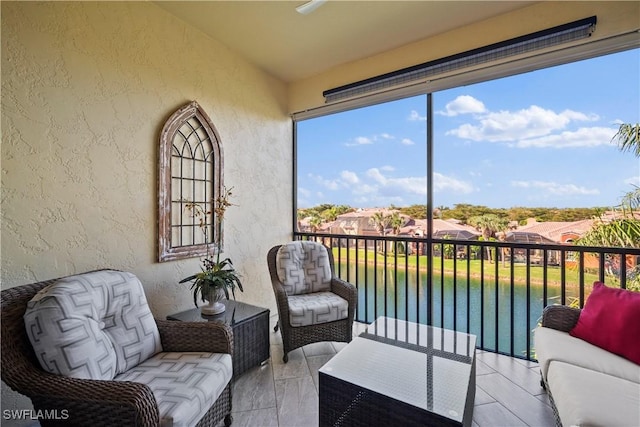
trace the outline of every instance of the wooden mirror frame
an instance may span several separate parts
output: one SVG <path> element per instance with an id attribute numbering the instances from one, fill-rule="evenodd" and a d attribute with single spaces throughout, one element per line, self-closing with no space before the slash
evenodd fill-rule
<path id="1" fill-rule="evenodd" d="M 223 179 L 223 163 L 221 141 L 216 129 L 209 117 L 196 101 L 192 101 L 172 114 L 166 122 L 160 134 L 158 181 L 158 258 L 161 262 L 211 255 L 223 250 L 223 238 L 222 227 L 218 230 L 213 226 L 216 222 L 213 211 L 213 202 L 219 197 L 224 186 Z M 206 214 L 203 221 L 200 216 L 197 223 L 195 215 L 186 213 L 185 205 L 196 202 Z M 190 161 L 194 164 L 191 176 L 185 173 L 182 163 Z M 186 199 L 183 194 L 185 184 L 194 188 Z M 190 151 L 191 158 L 183 156 L 185 145 Z M 191 238 L 182 239 L 185 230 L 191 232 Z M 204 194 L 203 200 L 195 200 L 195 193 Z M 197 159 L 195 153 L 199 150 L 204 159 Z M 184 223 L 183 218 L 191 215 L 191 221 Z M 204 176 L 196 177 L 196 173 L 204 171 Z M 198 227 L 203 236 L 196 237 Z M 196 172 L 196 163 L 202 168 Z M 180 162 L 180 168 L 176 167 L 176 162 Z M 175 143 L 182 144 L 179 148 Z"/>

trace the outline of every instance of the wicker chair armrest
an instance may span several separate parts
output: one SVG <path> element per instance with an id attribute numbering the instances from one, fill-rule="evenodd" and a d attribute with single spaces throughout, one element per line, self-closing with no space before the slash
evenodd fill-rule
<path id="1" fill-rule="evenodd" d="M 22 384 L 20 392 L 26 395 L 32 399 L 36 408 L 68 409 L 68 422 L 72 425 L 84 425 L 107 426 L 116 424 L 120 425 L 153 426 L 159 425 L 159 413 L 157 403 L 151 389 L 145 384 L 127 381 L 117 381 L 80 379 L 51 374 L 41 371 L 34 375 L 30 375 L 26 383 Z"/>
<path id="2" fill-rule="evenodd" d="M 272 281 L 272 285 L 274 292 L 275 297 L 280 321 L 284 319 L 288 322 L 289 316 L 289 312 L 288 297 L 284 288 L 280 281 Z"/>
<path id="3" fill-rule="evenodd" d="M 267 255 L 267 260 L 272 286 L 276 301 L 279 317 L 279 322 L 282 326 L 283 319 L 289 320 L 289 311 L 287 295 L 283 285 L 279 279 L 277 274 L 276 257 L 279 249 L 282 245 L 277 245 L 270 249 Z"/>
<path id="4" fill-rule="evenodd" d="M 543 310 L 542 321 L 542 326 L 565 332 L 569 332 L 576 324 L 580 315 L 581 311 L 580 309 L 562 305 L 552 305 L 547 307 Z"/>
<path id="5" fill-rule="evenodd" d="M 181 322 L 156 319 L 163 348 L 167 352 L 186 352 L 195 351 L 217 353 L 225 353 L 232 354 L 233 348 L 233 333 L 231 327 L 223 323 L 205 322 Z"/>
<path id="6" fill-rule="evenodd" d="M 357 291 L 356 287 L 352 284 L 344 280 L 337 277 L 333 277 L 331 281 L 331 291 L 336 294 L 348 301 L 350 305 L 357 303 Z"/>
<path id="7" fill-rule="evenodd" d="M 357 304 L 357 291 L 356 287 L 352 284 L 344 280 L 334 276 L 331 282 L 331 291 L 346 300 L 347 300 L 349 309 L 348 315 L 350 320 L 353 320 Z"/>

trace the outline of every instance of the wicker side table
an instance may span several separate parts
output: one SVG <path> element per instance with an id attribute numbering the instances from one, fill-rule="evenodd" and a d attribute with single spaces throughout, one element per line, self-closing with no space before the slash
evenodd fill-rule
<path id="1" fill-rule="evenodd" d="M 225 300 L 226 311 L 217 315 L 202 315 L 199 307 L 167 316 L 167 320 L 186 321 L 192 322 L 197 321 L 222 322 L 232 327 L 234 335 L 233 370 L 233 377 L 236 378 L 249 369 L 259 365 L 270 358 L 269 335 L 269 309 L 255 306 L 232 300 Z"/>

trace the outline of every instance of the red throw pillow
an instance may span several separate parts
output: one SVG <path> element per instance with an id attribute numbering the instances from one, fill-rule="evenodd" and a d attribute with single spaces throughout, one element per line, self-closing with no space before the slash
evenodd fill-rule
<path id="1" fill-rule="evenodd" d="M 581 312 L 577 323 L 574 328 L 570 331 L 570 335 L 584 340 L 592 344 L 628 359 L 640 365 L 640 293 L 622 289 L 610 288 L 600 282 L 595 282 L 592 291 Z"/>

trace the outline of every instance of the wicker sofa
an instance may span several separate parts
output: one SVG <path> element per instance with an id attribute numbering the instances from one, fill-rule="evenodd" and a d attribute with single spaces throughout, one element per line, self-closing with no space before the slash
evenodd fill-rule
<path id="1" fill-rule="evenodd" d="M 55 414 L 57 419 L 39 419 L 41 425 L 102 426 L 139 426 L 184 425 L 213 426 L 224 420 L 226 425 L 231 424 L 231 391 L 230 372 L 212 372 L 210 376 L 204 371 L 209 370 L 230 370 L 233 341 L 232 329 L 224 324 L 167 321 L 148 318 L 149 323 L 157 326 L 158 334 L 153 337 L 159 341 L 160 352 L 143 361 L 135 361 L 136 365 L 123 374 L 130 376 L 124 379 L 121 374 L 112 379 L 89 379 L 51 373 L 42 368 L 43 352 L 35 351 L 30 339 L 34 331 L 27 331 L 25 314 L 32 305 L 31 300 L 37 295 L 43 295 L 54 285 L 67 278 L 60 278 L 15 287 L 1 291 L 1 342 L 2 380 L 14 390 L 30 398 L 36 413 Z M 217 398 L 211 400 L 203 399 L 200 395 L 189 401 L 182 411 L 184 422 L 178 422 L 177 417 L 167 418 L 168 406 L 176 407 L 168 396 L 172 389 L 149 383 L 144 371 L 152 363 L 181 366 L 180 377 L 174 380 L 181 382 L 190 376 L 187 365 L 199 365 L 193 369 L 191 377 L 207 378 L 206 388 L 215 387 L 212 383 L 223 377 L 216 386 L 221 391 Z M 120 286 L 112 278 L 126 273 L 109 270 L 105 283 L 109 286 Z M 102 331 L 108 330 L 111 320 L 103 318 L 99 324 Z M 115 294 L 128 298 L 134 295 L 121 287 Z M 53 327 L 57 322 L 42 327 L 30 325 L 29 329 L 43 330 Z M 199 357 L 203 361 L 184 360 L 176 360 L 183 355 L 191 359 Z M 200 408 L 199 413 L 192 409 L 196 399 Z M 77 316 L 83 309 L 77 306 L 72 315 Z M 193 384 L 187 384 L 192 391 L 196 388 Z M 194 423 L 187 418 L 197 416 Z M 95 298 L 81 300 L 92 302 Z M 93 273 L 106 274 L 99 270 Z"/>
<path id="2" fill-rule="evenodd" d="M 535 331 L 535 348 L 540 366 L 543 387 L 547 390 L 554 410 L 557 426 L 640 426 L 640 366 L 626 359 L 569 334 L 577 323 L 581 313 L 580 309 L 557 305 L 546 307 L 543 312 L 542 323 Z"/>

